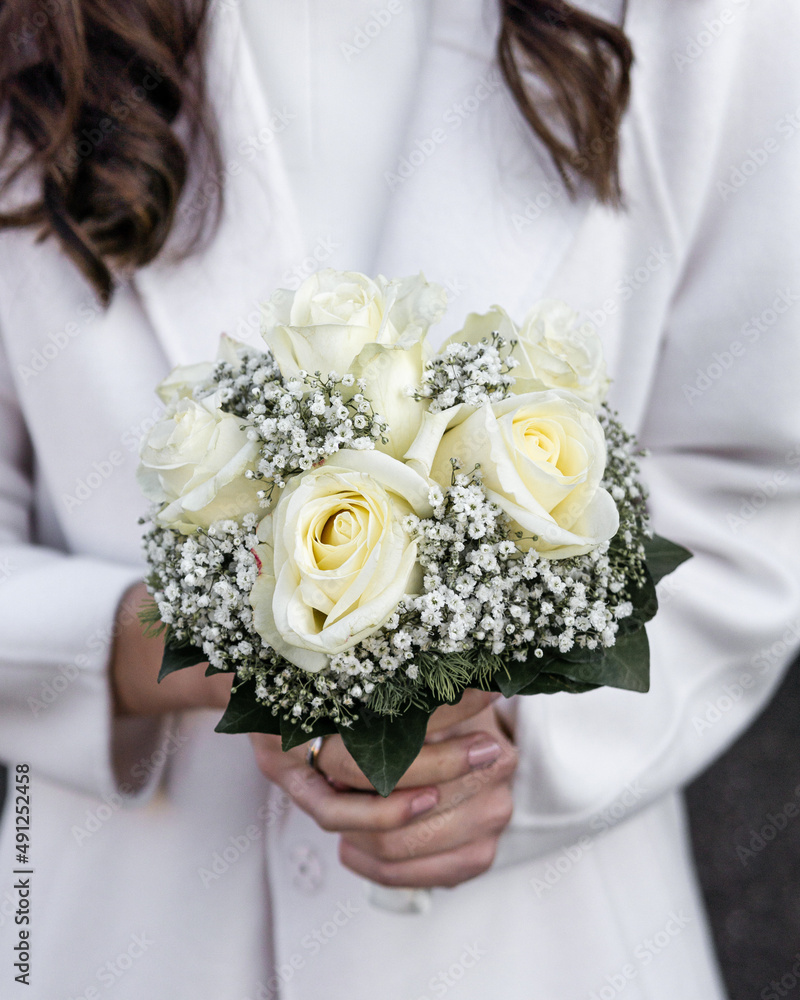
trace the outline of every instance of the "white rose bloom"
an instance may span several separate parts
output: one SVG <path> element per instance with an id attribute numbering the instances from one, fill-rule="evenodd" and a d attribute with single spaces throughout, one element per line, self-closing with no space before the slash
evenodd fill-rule
<path id="1" fill-rule="evenodd" d="M 194 364 L 178 366 L 156 387 L 156 393 L 165 404 L 174 406 L 180 398 L 192 397 L 195 387 L 211 378 L 216 362 L 199 362 Z M 224 334 L 220 338 L 217 361 L 225 361 L 235 366 L 239 365 L 241 352 L 250 348 L 244 343 Z"/>
<path id="2" fill-rule="evenodd" d="M 214 368 L 214 362 L 201 362 L 177 367 L 156 387 L 157 396 L 166 404 L 176 404 L 180 399 L 192 396 L 195 387 L 210 377 Z"/>
<path id="3" fill-rule="evenodd" d="M 428 328 L 442 317 L 446 308 L 446 293 L 441 286 L 427 283 L 422 275 L 389 281 L 380 275 L 375 281 L 362 274 L 325 269 L 309 277 L 296 292 L 278 290 L 265 308 L 263 336 L 286 379 L 296 376 L 299 371 L 346 374 L 367 380 L 366 394 L 375 411 L 389 423 L 388 443 L 375 445 L 394 457 L 401 457 L 415 437 L 427 405 L 410 397 L 406 390 L 420 386 L 427 349 L 425 338 Z"/>
<path id="4" fill-rule="evenodd" d="M 402 525 L 409 512 L 430 517 L 429 483 L 402 463 L 380 452 L 341 450 L 324 464 L 292 479 L 282 493 L 272 513 L 261 521 L 258 531 L 261 544 L 255 549 L 261 572 L 250 596 L 256 630 L 272 648 L 298 667 L 314 672 L 323 668 L 331 655 L 347 650 L 380 628 L 392 615 L 403 595 L 418 592 L 417 546 Z"/>
<path id="5" fill-rule="evenodd" d="M 484 340 L 490 341 L 493 333 L 497 333 L 508 342 L 518 339 L 519 335 L 517 328 L 513 321 L 502 307 L 495 305 L 486 313 L 469 313 L 466 319 L 463 328 L 447 339 L 440 349 L 438 353 L 442 355 L 450 344 L 459 344 L 463 343 L 476 344 Z"/>
<path id="6" fill-rule="evenodd" d="M 142 444 L 137 478 L 144 493 L 153 502 L 166 505 L 155 518 L 158 524 L 188 533 L 222 519 L 238 519 L 246 513 L 260 511 L 257 495 L 260 482 L 246 479 L 244 473 L 254 466 L 259 450 L 257 441 L 249 441 L 243 419 L 220 410 L 216 397 L 211 396 L 198 400 L 185 396 L 175 399 L 162 419 L 153 427 Z"/>
<path id="7" fill-rule="evenodd" d="M 444 487 L 451 483 L 451 458 L 457 458 L 466 472 L 479 465 L 487 495 L 513 519 L 512 531 L 522 531 L 521 548 L 532 548 L 550 558 L 562 558 L 585 553 L 613 537 L 619 526 L 618 510 L 611 496 L 600 484 L 605 468 L 606 448 L 604 433 L 590 406 L 567 392 L 551 390 L 516 396 L 475 410 L 463 405 L 428 416 L 408 455 L 410 464 L 423 474 L 427 472 Z"/>
<path id="8" fill-rule="evenodd" d="M 367 387 L 364 393 L 370 401 L 374 411 L 388 422 L 387 441 L 375 440 L 375 447 L 400 460 L 416 437 L 428 406 L 427 402 L 414 399 L 407 390 L 421 386 L 424 372 L 425 356 L 424 343 L 419 341 L 407 347 L 370 344 L 363 348 L 352 367 L 352 372 L 357 379 L 366 379 Z"/>
<path id="9" fill-rule="evenodd" d="M 264 310 L 264 326 L 262 334 L 286 379 L 296 376 L 299 371 L 345 374 L 351 371 L 353 363 L 363 348 L 372 343 L 388 346 L 409 347 L 422 339 L 430 326 L 441 318 L 446 308 L 446 293 L 441 286 L 427 283 L 422 275 L 389 281 L 381 275 L 374 281 L 363 274 L 324 269 L 307 278 L 297 291 L 280 290 L 274 293 Z"/>
<path id="10" fill-rule="evenodd" d="M 518 342 L 512 354 L 520 363 L 513 373 L 516 380 L 516 392 L 522 393 L 542 387 L 569 390 L 597 410 L 605 398 L 609 387 L 602 344 L 594 327 L 587 322 L 581 324 L 579 315 L 562 302 L 554 300 L 545 300 L 534 306 L 527 316 L 517 336 Z"/>

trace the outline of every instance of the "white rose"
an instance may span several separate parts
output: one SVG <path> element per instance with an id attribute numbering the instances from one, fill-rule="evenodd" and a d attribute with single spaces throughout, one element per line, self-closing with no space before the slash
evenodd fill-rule
<path id="1" fill-rule="evenodd" d="M 352 373 L 358 379 L 365 379 L 367 386 L 364 393 L 371 403 L 374 412 L 380 415 L 387 423 L 386 441 L 376 440 L 374 447 L 400 460 L 416 437 L 429 404 L 410 395 L 408 391 L 416 389 L 421 385 L 424 373 L 425 353 L 423 341 L 419 341 L 407 347 L 370 344 L 363 348 L 352 367 Z"/>
<path id="2" fill-rule="evenodd" d="M 551 558 L 562 558 L 587 552 L 613 537 L 619 526 L 617 507 L 609 493 L 600 486 L 606 459 L 605 434 L 590 406 L 567 392 L 551 390 L 510 397 L 501 402 L 475 409 L 461 405 L 426 417 L 422 428 L 407 457 L 412 467 L 447 487 L 451 478 L 451 458 L 457 458 L 466 472 L 479 465 L 488 497 L 512 518 L 512 531 L 521 531 L 524 537 L 518 543 L 521 548 L 531 548 Z"/>
<path id="3" fill-rule="evenodd" d="M 175 404 L 179 399 L 192 396 L 195 387 L 203 382 L 211 376 L 215 365 L 211 362 L 202 362 L 189 365 L 178 366 L 163 380 L 156 386 L 156 394 L 166 404 Z"/>
<path id="4" fill-rule="evenodd" d="M 454 334 L 445 341 L 438 353 L 442 355 L 450 344 L 460 344 L 464 343 L 477 344 L 484 340 L 490 341 L 493 333 L 497 333 L 509 343 L 518 339 L 519 335 L 516 325 L 503 308 L 495 305 L 486 313 L 469 313 L 462 329 Z"/>
<path id="5" fill-rule="evenodd" d="M 192 396 L 196 387 L 210 378 L 215 368 L 215 362 L 199 362 L 194 364 L 178 366 L 156 387 L 156 393 L 165 404 L 175 404 L 179 399 Z M 241 360 L 240 355 L 242 351 L 249 349 L 247 345 L 224 334 L 220 338 L 217 361 L 225 361 L 237 367 Z"/>
<path id="6" fill-rule="evenodd" d="M 238 519 L 246 513 L 260 511 L 257 493 L 260 483 L 245 478 L 245 470 L 253 468 L 259 452 L 258 443 L 249 439 L 242 418 L 221 411 L 215 395 L 198 400 L 184 396 L 175 400 L 163 417 L 151 430 L 142 444 L 137 478 L 145 495 L 154 502 L 165 505 L 156 518 L 157 523 L 188 534 L 219 519 Z"/>
<path id="7" fill-rule="evenodd" d="M 261 543 L 256 549 L 261 572 L 250 596 L 255 629 L 271 647 L 295 665 L 313 672 L 324 668 L 330 655 L 347 650 L 380 628 L 391 617 L 403 595 L 418 591 L 417 546 L 402 525 L 409 512 L 428 517 L 431 513 L 428 497 L 429 483 L 408 467 L 381 452 L 341 450 L 322 466 L 308 471 L 290 481 L 271 514 L 262 520 L 258 530 Z"/>
<path id="8" fill-rule="evenodd" d="M 541 387 L 569 390 L 597 410 L 605 398 L 609 387 L 602 343 L 591 323 L 580 323 L 580 317 L 564 303 L 554 300 L 546 300 L 539 303 L 530 311 L 517 335 L 518 341 L 512 355 L 520 362 L 513 374 L 517 381 L 515 391 L 522 393 Z"/>
<path id="9" fill-rule="evenodd" d="M 361 350 L 369 344 L 409 346 L 421 340 L 430 326 L 441 318 L 446 308 L 446 294 L 440 286 L 427 283 L 422 275 L 390 281 L 380 275 L 375 281 L 362 274 L 324 269 L 307 278 L 296 292 L 281 290 L 274 293 L 264 310 L 264 326 L 262 334 L 286 379 L 296 376 L 299 371 L 347 374 Z"/>

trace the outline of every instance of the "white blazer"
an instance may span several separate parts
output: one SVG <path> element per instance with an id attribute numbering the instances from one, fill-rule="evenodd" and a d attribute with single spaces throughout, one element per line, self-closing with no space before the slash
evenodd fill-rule
<path id="1" fill-rule="evenodd" d="M 493 38 L 475 0 L 437 0 L 433 35 L 403 146 L 408 167 L 393 189 L 380 247 L 372 260 L 344 260 L 302 239 L 265 107 L 234 4 L 220 0 L 215 21 L 211 92 L 223 125 L 226 215 L 210 247 L 176 266 L 165 256 L 121 288 L 106 312 L 53 243 L 15 232 L 0 239 L 0 463 L 0 759 L 32 766 L 31 999 L 242 1000 L 336 998 L 398 1000 L 439 997 L 551 1000 L 712 1000 L 723 996 L 690 863 L 680 789 L 739 735 L 768 699 L 800 637 L 800 422 L 798 134 L 800 7 L 774 0 L 631 0 L 624 23 L 637 52 L 632 105 L 623 129 L 624 213 L 569 198 L 502 87 L 491 87 Z M 436 890 L 429 914 L 403 917 L 370 908 L 362 881 L 340 867 L 335 836 L 322 832 L 256 771 L 247 738 L 213 734 L 217 712 L 189 712 L 161 723 L 112 721 L 106 667 L 117 601 L 142 572 L 138 518 L 144 507 L 134 480 L 138 440 L 159 414 L 153 387 L 172 365 L 212 357 L 220 331 L 258 343 L 258 301 L 312 268 L 321 263 L 395 275 L 423 271 L 452 289 L 451 319 L 499 301 L 519 318 L 537 297 L 558 295 L 586 311 L 601 332 L 614 380 L 611 400 L 651 452 L 646 467 L 655 529 L 691 548 L 696 556 L 661 587 L 662 609 L 651 627 L 652 691 L 645 696 L 611 690 L 521 699 L 514 706 L 521 757 L 513 818 L 492 871 L 453 890 Z M 12 796 L 0 838 L 0 972 L 3 995 L 14 996 L 15 893 Z M 454 102 L 479 93 L 488 92 L 458 127 L 444 118 Z M 411 155 L 437 127 L 446 135 L 431 155 Z M 590 9 L 619 20 L 617 0 L 592 0 Z M 182 215 L 196 210 L 206 195 L 195 189 L 185 199 Z"/>

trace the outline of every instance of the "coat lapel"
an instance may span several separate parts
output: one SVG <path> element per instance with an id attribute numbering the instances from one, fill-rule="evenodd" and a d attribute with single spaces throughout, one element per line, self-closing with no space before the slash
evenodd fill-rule
<path id="1" fill-rule="evenodd" d="M 398 276 L 423 270 L 429 279 L 444 283 L 454 304 L 453 321 L 500 301 L 518 320 L 535 300 L 545 294 L 593 205 L 589 197 L 569 198 L 556 171 L 506 91 L 493 57 L 499 22 L 497 0 L 433 0 L 430 43 L 422 67 L 417 95 L 399 141 L 396 164 L 386 174 L 387 206 L 372 272 Z M 160 259 L 137 274 L 134 283 L 169 361 L 176 365 L 214 356 L 220 333 L 259 345 L 260 305 L 276 287 L 290 285 L 306 250 L 288 177 L 275 137 L 281 129 L 293 127 L 292 114 L 269 107 L 242 29 L 238 5 L 219 1 L 212 10 L 208 88 L 219 125 L 224 175 L 205 179 L 183 197 L 175 232 Z M 224 214 L 208 247 L 175 264 L 175 254 L 190 224 L 216 184 L 224 189 Z M 582 0 L 584 8 L 619 24 L 625 0 Z M 336 260 L 345 269 L 353 263 Z"/>
<path id="2" fill-rule="evenodd" d="M 211 11 L 208 63 L 208 90 L 218 124 L 223 162 L 222 176 L 207 176 L 186 192 L 179 207 L 176 227 L 162 256 L 135 276 L 135 285 L 171 364 L 188 363 L 215 356 L 219 336 L 223 332 L 246 342 L 259 344 L 260 305 L 278 285 L 285 284 L 285 275 L 303 259 L 303 244 L 289 183 L 275 137 L 283 130 L 297 124 L 286 109 L 270 109 L 265 100 L 250 50 L 243 36 L 237 4 L 218 2 Z M 206 248 L 176 263 L 175 255 L 194 219 L 219 185 L 224 191 L 224 211 L 218 228 Z"/>
<path id="3" fill-rule="evenodd" d="M 499 26 L 499 4 L 494 0 L 440 0 L 434 6 L 430 48 L 421 76 L 419 93 L 394 170 L 385 176 L 391 195 L 374 270 L 391 275 L 423 270 L 428 278 L 445 284 L 455 307 L 451 318 L 457 323 L 468 311 L 484 311 L 497 301 L 519 319 L 547 290 L 594 203 L 587 195 L 571 200 L 545 150 L 533 136 L 506 89 L 493 57 Z M 623 15 L 623 0 L 585 0 L 585 9 L 619 24 Z"/>

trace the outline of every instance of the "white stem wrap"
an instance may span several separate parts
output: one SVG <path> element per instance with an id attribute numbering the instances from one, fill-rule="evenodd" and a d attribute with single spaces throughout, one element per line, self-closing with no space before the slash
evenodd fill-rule
<path id="1" fill-rule="evenodd" d="M 373 883 L 369 883 L 368 899 L 371 905 L 378 909 L 400 914 L 424 914 L 431 908 L 432 896 L 430 889 L 396 888 L 386 887 Z"/>

